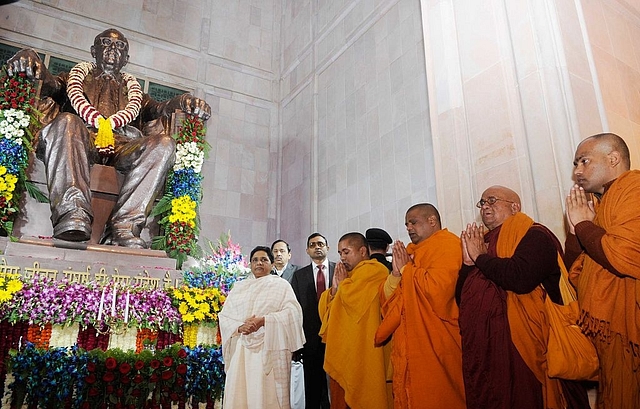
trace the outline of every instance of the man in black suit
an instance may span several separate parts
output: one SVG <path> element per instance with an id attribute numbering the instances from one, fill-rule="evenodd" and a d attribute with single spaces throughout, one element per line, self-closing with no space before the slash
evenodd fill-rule
<path id="1" fill-rule="evenodd" d="M 318 302 L 320 295 L 325 289 L 330 287 L 333 279 L 335 264 L 327 259 L 329 249 L 326 238 L 319 233 L 314 233 L 308 237 L 306 253 L 310 256 L 312 262 L 296 271 L 291 282 L 292 287 L 303 312 L 303 328 L 306 340 L 302 352 L 305 381 L 305 393 L 306 409 L 329 409 L 328 388 L 327 377 L 323 367 L 324 362 L 325 346 L 318 335 L 321 325 L 321 321 L 318 310 Z"/>
<path id="2" fill-rule="evenodd" d="M 273 272 L 291 283 L 294 272 L 300 268 L 299 266 L 289 263 L 291 256 L 291 250 L 289 244 L 285 241 L 281 239 L 277 239 L 271 246 L 271 250 L 274 256 Z"/>

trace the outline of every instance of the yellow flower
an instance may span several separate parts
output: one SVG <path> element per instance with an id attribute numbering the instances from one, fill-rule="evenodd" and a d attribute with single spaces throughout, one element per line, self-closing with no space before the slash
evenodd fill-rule
<path id="1" fill-rule="evenodd" d="M 10 293 L 14 293 L 22 289 L 23 288 L 23 284 L 20 280 L 12 279 L 14 280 L 10 280 L 7 284 L 7 289 Z"/>
<path id="2" fill-rule="evenodd" d="M 195 319 L 200 321 L 204 320 L 205 316 L 203 315 L 205 314 L 200 311 L 196 311 L 194 314 Z"/>
<path id="3" fill-rule="evenodd" d="M 7 291 L 3 289 L 0 289 L 0 303 L 7 301 L 9 301 L 11 298 L 11 294 Z"/>
<path id="4" fill-rule="evenodd" d="M 5 279 L 4 277 L 0 277 L 0 287 L 2 287 L 5 283 Z"/>
<path id="5" fill-rule="evenodd" d="M 181 290 L 175 289 L 173 294 L 175 298 L 180 300 L 183 299 L 183 294 Z"/>
<path id="6" fill-rule="evenodd" d="M 195 300 L 199 302 L 202 302 L 206 300 L 206 296 L 203 294 L 201 293 L 199 293 L 195 295 Z"/>
<path id="7" fill-rule="evenodd" d="M 179 308 L 179 310 L 180 314 L 185 315 L 188 311 L 188 307 L 186 303 L 185 302 L 181 302 Z"/>
<path id="8" fill-rule="evenodd" d="M 7 183 L 14 184 L 16 183 L 18 179 L 15 175 L 11 174 L 7 174 L 4 178 Z"/>
<path id="9" fill-rule="evenodd" d="M 210 311 L 210 305 L 206 303 L 203 303 L 199 305 L 199 311 L 201 311 L 203 313 L 209 313 Z"/>
<path id="10" fill-rule="evenodd" d="M 6 201 L 8 201 L 12 200 L 13 196 L 12 193 L 6 192 L 2 195 L 5 197 Z"/>
<path id="11" fill-rule="evenodd" d="M 7 170 L 5 166 L 1 166 L 0 164 L 0 176 L 5 174 L 7 171 Z"/>
<path id="12" fill-rule="evenodd" d="M 187 313 L 182 316 L 183 321 L 189 323 L 194 321 L 194 315 L 190 313 Z"/>

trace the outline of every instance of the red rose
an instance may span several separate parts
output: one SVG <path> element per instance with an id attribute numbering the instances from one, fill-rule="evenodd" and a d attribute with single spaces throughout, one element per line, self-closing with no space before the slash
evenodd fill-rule
<path id="1" fill-rule="evenodd" d="M 87 365 L 87 370 L 90 372 L 94 372 L 96 368 L 96 366 L 94 362 L 88 362 Z"/>
<path id="2" fill-rule="evenodd" d="M 88 402 L 84 402 L 81 406 L 81 409 L 90 409 L 90 406 Z"/>
<path id="3" fill-rule="evenodd" d="M 89 389 L 88 395 L 91 396 L 97 396 L 99 394 L 99 390 L 97 388 L 93 387 Z"/>
<path id="4" fill-rule="evenodd" d="M 143 377 L 139 374 L 138 374 L 133 378 L 133 382 L 136 384 L 138 384 L 142 382 L 143 381 Z"/>
<path id="5" fill-rule="evenodd" d="M 85 382 L 88 384 L 92 384 L 96 382 L 96 378 L 95 375 L 91 374 L 86 377 L 85 378 Z"/>
<path id="6" fill-rule="evenodd" d="M 125 374 L 129 373 L 131 369 L 131 365 L 129 364 L 130 363 L 124 362 L 120 364 L 119 369 L 119 370 L 121 374 Z"/>
<path id="7" fill-rule="evenodd" d="M 177 354 L 178 358 L 183 359 L 187 357 L 187 353 L 184 349 L 180 349 Z"/>
<path id="8" fill-rule="evenodd" d="M 112 394 L 113 393 L 115 389 L 113 385 L 107 385 L 106 390 L 106 391 L 108 394 Z"/>
<path id="9" fill-rule="evenodd" d="M 103 381 L 108 382 L 110 382 L 114 380 L 115 378 L 115 374 L 112 372 L 106 372 L 103 377 Z"/>
<path id="10" fill-rule="evenodd" d="M 163 372 L 162 373 L 162 379 L 164 380 L 168 380 L 172 378 L 174 374 L 175 373 L 171 370 L 167 370 Z"/>
<path id="11" fill-rule="evenodd" d="M 163 361 L 164 366 L 169 367 L 173 365 L 173 358 L 169 356 L 168 356 L 164 358 Z"/>
<path id="12" fill-rule="evenodd" d="M 118 397 L 122 397 L 124 394 L 124 392 L 122 388 L 119 388 L 116 393 L 116 394 Z"/>
<path id="13" fill-rule="evenodd" d="M 138 389 L 133 389 L 130 393 L 132 397 L 137 397 L 141 396 L 141 391 Z"/>
<path id="14" fill-rule="evenodd" d="M 117 363 L 116 359 L 112 357 L 108 357 L 105 361 L 105 365 L 107 369 L 112 370 L 116 368 L 117 367 Z"/>
<path id="15" fill-rule="evenodd" d="M 150 366 L 152 369 L 156 369 L 160 367 L 160 362 L 157 360 L 155 359 L 150 362 Z"/>
<path id="16" fill-rule="evenodd" d="M 138 360 L 134 365 L 135 369 L 139 371 L 140 370 L 144 367 L 144 362 L 140 360 Z"/>
<path id="17" fill-rule="evenodd" d="M 181 364 L 177 366 L 176 371 L 177 373 L 182 375 L 186 373 L 187 371 L 187 366 L 185 364 Z"/>
<path id="18" fill-rule="evenodd" d="M 170 396 L 171 401 L 175 401 L 174 402 L 179 400 L 179 395 L 175 393 L 171 393 Z"/>
<path id="19" fill-rule="evenodd" d="M 122 376 L 120 380 L 121 383 L 126 385 L 129 384 L 130 380 L 130 378 L 126 376 Z"/>
<path id="20" fill-rule="evenodd" d="M 185 384 L 185 379 L 180 377 L 176 379 L 176 384 L 180 387 L 184 386 Z"/>

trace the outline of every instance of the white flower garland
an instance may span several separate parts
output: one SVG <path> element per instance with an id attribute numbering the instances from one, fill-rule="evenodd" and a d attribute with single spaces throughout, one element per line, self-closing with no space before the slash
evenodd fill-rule
<path id="1" fill-rule="evenodd" d="M 70 72 L 67 84 L 67 95 L 74 109 L 86 123 L 98 129 L 98 133 L 95 141 L 95 145 L 99 153 L 106 156 L 112 155 L 116 149 L 114 147 L 115 143 L 112 130 L 126 125 L 135 119 L 138 115 L 141 108 L 142 96 L 142 91 L 138 82 L 134 76 L 125 73 L 121 73 L 122 77 L 126 82 L 128 93 L 128 102 L 125 108 L 106 118 L 92 105 L 88 101 L 84 95 L 83 82 L 86 77 L 92 70 L 96 68 L 96 64 L 88 62 L 81 62 L 74 67 Z"/>

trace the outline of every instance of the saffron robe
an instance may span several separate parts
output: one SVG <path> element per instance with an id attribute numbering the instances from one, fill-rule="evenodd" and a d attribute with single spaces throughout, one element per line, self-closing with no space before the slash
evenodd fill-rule
<path id="1" fill-rule="evenodd" d="M 581 309 L 580 324 L 584 332 L 592 338 L 600 358 L 599 389 L 598 404 L 605 408 L 636 408 L 640 399 L 640 376 L 638 368 L 640 364 L 640 244 L 640 171 L 632 170 L 624 173 L 611 183 L 605 186 L 605 192 L 596 206 L 596 214 L 592 224 L 605 231 L 598 243 L 590 243 L 588 233 L 590 222 L 582 222 L 576 226 L 579 242 L 573 237 L 567 237 L 567 253 L 573 252 L 576 245 L 582 253 L 571 267 L 570 277 L 577 286 L 578 299 Z M 608 348 L 615 343 L 621 345 L 619 354 Z M 606 260 L 599 259 L 603 251 Z M 603 356 L 611 357 L 603 360 Z"/>
<path id="2" fill-rule="evenodd" d="M 389 274 L 387 268 L 376 260 L 362 260 L 340 284 L 335 295 L 331 300 L 331 288 L 324 292 L 320 298 L 318 309 L 323 323 L 319 334 L 326 345 L 324 367 L 328 375 L 342 386 L 345 392 L 345 401 L 351 409 L 387 409 L 393 405 L 387 400 L 386 377 L 388 361 L 385 357 L 385 347 L 374 347 L 374 335 L 381 321 L 378 290 Z"/>
<path id="3" fill-rule="evenodd" d="M 459 312 L 455 300 L 455 288 L 459 270 L 462 263 L 462 255 L 460 238 L 443 228 L 418 244 L 409 243 L 407 250 L 414 260 L 403 267 L 399 285 L 387 300 L 382 287 L 380 294 L 384 319 L 376 334 L 376 342 L 379 346 L 393 334 L 391 361 L 393 368 L 393 392 L 395 408 L 453 409 L 466 407 L 462 371 L 462 352 L 458 318 Z"/>
<path id="4" fill-rule="evenodd" d="M 272 275 L 256 278 L 251 274 L 247 279 L 237 282 L 229 294 L 219 315 L 219 323 L 222 339 L 222 349 L 225 366 L 226 378 L 223 402 L 224 408 L 234 409 L 245 408 L 290 408 L 290 376 L 292 352 L 302 348 L 305 340 L 302 325 L 302 311 L 289 283 L 278 276 Z M 265 317 L 264 326 L 251 334 L 245 335 L 239 333 L 238 329 L 250 316 Z"/>
<path id="5" fill-rule="evenodd" d="M 548 337 L 548 327 L 544 310 L 544 293 L 540 286 L 542 283 L 556 303 L 560 300 L 558 254 L 559 243 L 545 227 L 533 224 L 532 220 L 521 212 L 505 220 L 503 225 L 488 232 L 484 237 L 488 245 L 488 254 L 480 255 L 476 260 L 476 266 L 463 266 L 458 283 L 463 359 L 463 370 L 468 408 L 535 408 L 560 409 L 566 404 L 562 399 L 560 381 L 547 378 L 544 354 Z"/>

